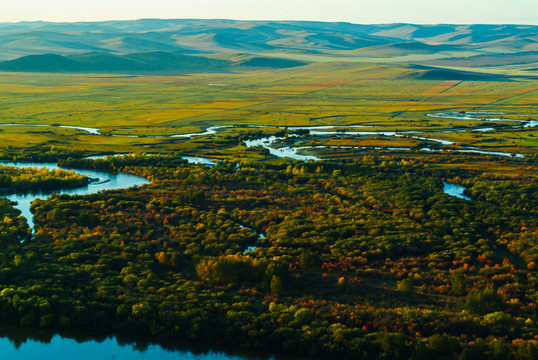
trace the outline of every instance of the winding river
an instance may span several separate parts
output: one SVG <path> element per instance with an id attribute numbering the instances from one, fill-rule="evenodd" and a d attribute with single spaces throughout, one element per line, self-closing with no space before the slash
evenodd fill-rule
<path id="1" fill-rule="evenodd" d="M 150 182 L 142 177 L 123 173 L 114 174 L 90 170 L 68 169 L 64 170 L 73 170 L 76 172 L 87 176 L 95 181 L 89 183 L 86 187 L 71 189 L 66 189 L 43 192 L 15 193 L 3 195 L 18 204 L 14 206 L 21 211 L 22 215 L 26 218 L 28 223 L 32 229 L 34 225 L 33 220 L 33 216 L 30 211 L 30 203 L 37 198 L 45 199 L 49 198 L 52 193 L 84 195 L 96 193 L 102 190 L 110 190 L 123 189 L 135 186 L 141 186 Z M 51 170 L 60 168 L 56 163 L 44 163 L 22 162 L 17 163 L 4 161 L 0 161 L 0 165 L 11 166 L 22 168 L 36 167 L 37 168 L 45 168 Z"/>
<path id="2" fill-rule="evenodd" d="M 416 131 L 364 131 L 365 125 L 343 125 L 295 126 L 288 127 L 280 126 L 270 126 L 246 125 L 236 127 L 254 128 L 271 128 L 286 129 L 292 131 L 308 131 L 308 135 L 325 137 L 342 135 L 371 136 L 376 135 L 397 137 L 408 136 L 419 140 L 434 142 L 442 146 L 456 144 L 452 141 L 415 135 Z M 147 180 L 137 176 L 122 173 L 114 174 L 89 170 L 67 169 L 76 171 L 98 181 L 94 181 L 84 188 L 54 191 L 63 194 L 91 194 L 103 190 L 109 190 L 120 189 L 147 184 Z M 246 147 L 263 147 L 276 157 L 307 161 L 317 161 L 321 159 L 315 155 L 301 154 L 303 150 L 320 148 L 338 148 L 334 146 L 287 146 L 274 146 L 286 137 L 272 135 L 244 141 Z M 502 117 L 492 117 L 492 115 L 507 115 L 502 113 L 484 112 L 444 112 L 438 113 L 426 114 L 431 117 L 451 119 L 481 121 L 511 121 L 519 123 L 516 127 L 534 127 L 538 125 L 538 121 L 513 119 Z M 27 220 L 29 224 L 33 229 L 33 219 L 30 209 L 31 202 L 37 198 L 47 198 L 54 192 L 44 192 L 6 195 L 9 199 L 16 202 L 16 206 Z M 452 151 L 493 155 L 523 157 L 523 154 L 512 154 L 503 152 L 487 151 L 472 147 L 460 149 L 421 147 L 419 151 L 441 152 Z M 223 129 L 235 127 L 234 125 L 223 125 L 221 126 L 212 126 L 201 132 L 161 136 L 151 136 L 166 138 L 189 138 L 214 134 Z M 0 126 L 46 126 L 68 128 L 83 131 L 93 135 L 105 135 L 97 128 L 62 125 L 28 124 L 0 124 Z M 50 170 L 59 168 L 55 163 L 16 163 L 0 161 L 0 165 L 8 165 L 22 167 L 44 167 Z M 192 156 L 182 157 L 192 163 L 198 163 L 210 166 L 215 165 L 215 159 Z M 479 126 L 471 129 L 452 129 L 444 132 L 479 131 L 488 131 L 492 129 Z M 410 151 L 412 148 L 402 147 L 388 147 L 387 150 Z M 343 146 L 339 148 L 358 149 L 368 149 L 368 147 L 350 146 Z M 289 134 L 288 137 L 298 137 L 298 134 Z M 112 135 L 116 136 L 127 136 L 131 137 L 137 135 Z M 376 146 L 372 149 L 381 149 Z"/>
<path id="3" fill-rule="evenodd" d="M 508 117 L 504 117 L 504 115 L 510 116 L 511 115 L 536 116 L 538 114 L 532 113 L 514 113 L 510 114 L 501 112 L 488 112 L 473 111 L 469 112 L 447 112 L 431 113 L 426 115 L 430 117 L 459 120 L 481 121 L 492 122 L 512 122 L 521 123 L 513 127 L 518 127 L 529 128 L 538 126 L 538 120 L 530 120 L 512 119 Z M 499 116 L 501 117 L 494 117 L 491 115 Z"/>
<path id="4" fill-rule="evenodd" d="M 420 140 L 435 142 L 443 146 L 456 144 L 455 142 L 431 137 L 416 136 L 417 131 L 404 131 L 400 132 L 390 131 L 352 131 L 347 129 L 355 127 L 368 127 L 366 126 L 358 125 L 354 126 L 321 126 L 299 127 L 287 127 L 291 130 L 309 130 L 309 134 L 315 136 L 333 136 L 344 135 L 367 136 L 377 135 L 398 137 L 407 136 Z M 435 118 L 452 119 L 459 120 L 491 122 L 516 122 L 515 128 L 530 128 L 538 126 L 538 121 L 534 120 L 529 120 L 513 119 L 506 117 L 492 117 L 492 115 L 508 115 L 508 114 L 496 112 L 441 112 L 427 114 L 427 116 Z M 283 146 L 277 148 L 273 145 L 285 137 L 268 136 L 262 138 L 244 141 L 247 147 L 251 147 L 260 146 L 268 150 L 274 156 L 306 161 L 310 160 L 314 161 L 321 160 L 317 157 L 312 155 L 300 155 L 301 150 L 321 148 L 329 148 L 326 146 L 309 146 L 295 147 Z M 495 151 L 487 151 L 472 147 L 468 147 L 461 149 L 434 149 L 430 147 L 421 147 L 419 151 L 439 152 L 450 151 L 491 155 L 523 158 L 524 154 L 517 154 Z M 455 129 L 439 131 L 438 133 L 448 133 L 472 131 L 473 132 L 479 132 L 494 131 L 493 127 L 478 126 L 473 128 Z M 339 148 L 360 149 L 368 149 L 368 147 L 348 146 L 343 146 Z M 393 148 L 387 147 L 388 150 L 410 151 L 412 148 Z M 527 114 L 520 113 L 511 115 L 538 115 L 538 114 Z M 338 130 L 338 128 L 344 128 L 344 131 Z"/>
<path id="5" fill-rule="evenodd" d="M 214 134 L 224 129 L 233 128 L 259 128 L 286 129 L 292 131 L 307 131 L 312 136 L 339 136 L 343 135 L 366 136 L 378 135 L 392 137 L 408 136 L 412 138 L 424 141 L 434 142 L 442 146 L 453 145 L 457 143 L 429 136 L 427 137 L 415 135 L 418 131 L 374 131 L 354 130 L 360 128 L 367 128 L 371 126 L 363 125 L 330 125 L 308 126 L 275 126 L 253 125 L 228 125 L 212 126 L 200 132 L 168 135 L 143 136 L 128 134 L 103 134 L 99 128 L 59 125 L 11 123 L 12 124 L 0 124 L 0 126 L 24 126 L 57 127 L 73 129 L 86 132 L 93 135 L 97 135 L 121 137 L 177 138 L 190 138 Z M 529 128 L 538 126 L 538 121 L 529 119 L 525 120 L 509 118 L 510 114 L 498 112 L 476 112 L 441 112 L 427 114 L 427 117 L 460 120 L 490 122 L 515 122 L 514 128 Z M 269 153 L 277 157 L 306 161 L 315 161 L 320 160 L 317 156 L 300 154 L 302 150 L 328 147 L 324 146 L 302 146 L 298 147 L 286 146 L 275 147 L 276 143 L 281 141 L 285 137 L 269 136 L 243 141 L 247 147 L 261 146 L 269 151 Z M 503 152 L 487 151 L 472 147 L 467 147 L 460 149 L 439 149 L 428 147 L 421 147 L 419 151 L 439 152 L 452 151 L 510 157 L 513 156 L 523 158 L 523 154 L 514 154 Z M 493 127 L 478 126 L 473 128 L 458 128 L 431 133 L 449 133 L 470 131 L 475 132 L 493 131 Z M 213 165 L 215 160 L 196 157 L 184 157 L 190 162 L 201 162 L 207 165 Z M 389 148 L 388 150 L 410 151 L 411 148 Z M 340 147 L 355 149 L 368 149 L 368 147 Z M 528 116 L 537 114 L 515 113 L 511 115 L 523 115 Z M 293 134 L 288 137 L 298 136 Z"/>
<path id="6" fill-rule="evenodd" d="M 42 192 L 44 191 L 20 193 L 12 193 L 4 194 L 8 199 L 17 203 L 14 207 L 21 211 L 21 215 L 27 219 L 28 225 L 32 228 L 34 227 L 33 216 L 30 210 L 31 202 L 37 198 L 48 199 L 52 193 L 75 195 L 85 195 L 97 193 L 99 191 L 124 189 L 136 186 L 141 186 L 150 182 L 142 177 L 134 175 L 122 173 L 118 173 L 114 174 L 100 171 L 63 168 L 62 169 L 75 171 L 76 173 L 88 176 L 91 180 L 89 184 L 85 187 L 70 189 L 60 189 Z M 0 161 L 0 165 L 11 166 L 22 168 L 45 168 L 49 170 L 61 169 L 56 163 L 16 162 Z M 202 164 L 208 166 L 213 166 L 217 163 L 212 159 L 200 157 L 186 156 L 181 157 L 191 163 Z M 97 159 L 107 157 L 105 156 L 93 156 L 88 159 Z"/>

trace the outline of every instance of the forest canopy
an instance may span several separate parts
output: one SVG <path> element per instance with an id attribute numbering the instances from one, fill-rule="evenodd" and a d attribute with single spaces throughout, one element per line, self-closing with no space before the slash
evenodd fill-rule
<path id="1" fill-rule="evenodd" d="M 64 165 L 133 173 L 152 179 L 151 185 L 119 191 L 110 191 L 84 196 L 54 195 L 48 200 L 36 200 L 32 205 L 36 234 L 22 243 L 9 238 L 10 220 L 4 220 L 0 260 L 0 311 L 2 323 L 51 328 L 97 329 L 102 331 L 143 333 L 163 339 L 216 339 L 219 343 L 270 350 L 276 349 L 306 355 L 376 358 L 442 357 L 449 358 L 527 358 L 536 352 L 536 285 L 538 188 L 534 178 L 511 178 L 432 169 L 425 162 L 405 160 L 398 156 L 365 157 L 345 162 L 260 163 L 224 161 L 212 168 L 187 163 L 172 156 L 133 156 L 91 160 L 65 159 Z M 469 201 L 444 194 L 443 180 L 465 185 Z M 1 216 L 19 220 L 9 203 L 4 203 Z"/>

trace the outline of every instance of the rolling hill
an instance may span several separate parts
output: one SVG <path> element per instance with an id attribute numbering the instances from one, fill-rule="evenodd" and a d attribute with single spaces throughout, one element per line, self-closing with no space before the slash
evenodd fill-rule
<path id="1" fill-rule="evenodd" d="M 452 69 L 437 68 L 425 66 L 413 66 L 409 67 L 416 70 L 403 75 L 403 77 L 408 78 L 427 80 L 448 80 L 471 81 L 500 81 L 509 79 L 510 77 L 499 74 L 492 74 L 476 72 L 456 70 Z"/>
<path id="2" fill-rule="evenodd" d="M 224 71 L 231 63 L 224 60 L 209 59 L 202 57 L 178 54 L 167 52 L 151 52 L 120 55 L 98 52 L 77 55 L 59 55 L 55 54 L 31 55 L 0 63 L 0 70 L 15 72 L 69 72 L 106 73 L 110 72 L 133 73 L 151 73 L 155 72 L 162 73 L 170 72 L 177 73 L 207 72 Z"/>
<path id="3" fill-rule="evenodd" d="M 220 69 L 226 64 L 203 60 L 203 56 L 222 59 L 231 58 L 236 54 L 247 54 L 253 58 L 231 65 L 233 69 L 244 68 L 276 68 L 301 65 L 310 62 L 344 61 L 391 62 L 437 66 L 457 66 L 470 67 L 520 65 L 522 70 L 536 67 L 538 48 L 538 26 L 528 25 L 449 25 L 383 24 L 369 25 L 335 22 L 204 20 L 191 19 L 139 19 L 141 20 L 62 23 L 38 22 L 0 23 L 0 60 L 20 60 L 15 62 L 1 63 L 1 70 L 29 68 L 67 71 L 138 71 L 145 66 L 145 72 L 162 71 L 204 71 Z M 139 59 L 142 54 L 160 53 L 156 62 Z M 41 59 L 27 56 L 45 54 L 64 55 L 62 59 L 50 56 Z M 171 54 L 186 56 L 198 55 L 194 58 L 174 58 Z"/>
<path id="4" fill-rule="evenodd" d="M 151 52 L 117 55 L 100 52 L 94 52 L 76 55 L 61 55 L 55 54 L 29 55 L 17 59 L 0 62 L 0 71 L 14 72 L 83 73 L 140 73 L 179 74 L 209 72 L 223 72 L 237 70 L 268 69 L 278 69 L 302 66 L 309 64 L 305 62 L 284 59 L 252 56 L 246 55 L 235 61 L 208 58 L 201 56 L 183 55 L 169 52 L 155 51 Z"/>

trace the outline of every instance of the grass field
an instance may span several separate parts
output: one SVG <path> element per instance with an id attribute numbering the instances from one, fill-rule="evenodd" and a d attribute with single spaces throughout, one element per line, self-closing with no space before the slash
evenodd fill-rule
<path id="1" fill-rule="evenodd" d="M 188 76 L 136 76 L 19 74 L 0 73 L 0 124 L 18 123 L 30 126 L 0 126 L 0 140 L 3 145 L 19 148 L 42 145 L 103 151 L 126 151 L 139 148 L 149 151 L 192 151 L 200 147 L 200 139 L 160 139 L 153 136 L 198 132 L 212 125 L 263 125 L 276 126 L 361 124 L 371 126 L 371 130 L 419 131 L 423 135 L 435 133 L 436 138 L 484 148 L 529 153 L 536 151 L 538 134 L 534 129 L 513 128 L 514 122 L 495 122 L 496 131 L 454 133 L 438 131 L 482 125 L 492 127 L 492 122 L 447 119 L 427 117 L 430 112 L 455 111 L 504 112 L 506 118 L 538 120 L 538 80 L 492 81 L 428 80 L 409 78 L 410 74 L 421 70 L 391 65 L 367 64 L 320 63 L 293 69 L 231 74 L 207 74 Z M 99 128 L 103 136 L 89 135 L 82 131 L 55 127 L 37 127 L 30 124 L 86 126 Z M 357 139 L 369 146 L 402 146 L 402 139 L 378 139 Z M 225 131 L 233 136 L 246 130 L 239 128 Z M 141 135 L 141 138 L 114 137 L 104 135 Z M 228 148 L 239 150 L 228 144 Z"/>

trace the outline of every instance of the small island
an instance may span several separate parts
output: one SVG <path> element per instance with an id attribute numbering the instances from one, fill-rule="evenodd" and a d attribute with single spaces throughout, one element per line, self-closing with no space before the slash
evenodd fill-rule
<path id="1" fill-rule="evenodd" d="M 40 191 L 81 187 L 86 186 L 91 180 L 88 176 L 79 174 L 72 170 L 37 168 L 38 167 L 24 168 L 19 168 L 11 166 L 0 165 L 0 189 L 9 192 L 23 192 Z"/>

